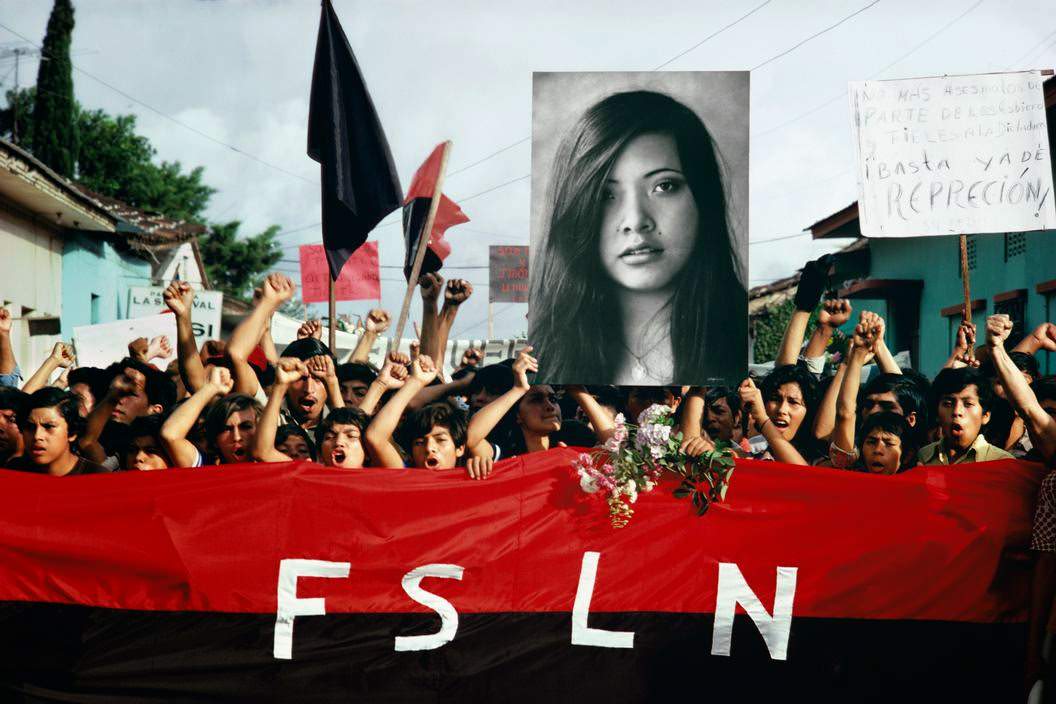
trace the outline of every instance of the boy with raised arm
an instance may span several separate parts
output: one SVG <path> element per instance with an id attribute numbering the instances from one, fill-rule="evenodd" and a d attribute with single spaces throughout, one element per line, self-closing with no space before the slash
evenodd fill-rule
<path id="1" fill-rule="evenodd" d="M 466 420 L 464 412 L 446 403 L 433 403 L 410 414 L 404 422 L 401 433 L 412 460 L 412 466 L 433 469 L 456 467 L 466 451 Z M 412 398 L 423 388 L 436 378 L 436 367 L 429 355 L 421 354 L 412 365 L 410 375 L 403 385 L 381 409 L 367 428 L 366 437 L 367 448 L 375 467 L 403 468 L 405 463 L 392 439 L 405 409 Z"/>
<path id="2" fill-rule="evenodd" d="M 365 453 L 362 438 L 367 422 L 367 416 L 357 408 L 336 408 L 315 427 L 315 441 L 320 462 L 326 466 L 350 469 L 363 468 L 365 461 Z M 276 368 L 276 377 L 259 423 L 254 443 L 254 454 L 258 460 L 265 462 L 277 462 L 290 461 L 291 457 L 279 450 L 275 443 L 279 425 L 281 407 L 288 386 L 311 374 L 305 362 L 292 358 L 280 358 Z"/>

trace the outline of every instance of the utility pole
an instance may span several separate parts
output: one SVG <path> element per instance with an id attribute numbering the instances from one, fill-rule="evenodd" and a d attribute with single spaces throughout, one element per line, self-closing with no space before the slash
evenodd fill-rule
<path id="1" fill-rule="evenodd" d="M 41 53 L 39 49 L 28 48 L 22 47 L 0 51 L 0 60 L 14 57 L 14 86 L 12 110 L 13 117 L 12 132 L 12 142 L 18 145 L 19 139 L 19 120 L 20 106 L 19 102 L 20 74 L 20 61 L 22 56 L 39 56 Z"/>

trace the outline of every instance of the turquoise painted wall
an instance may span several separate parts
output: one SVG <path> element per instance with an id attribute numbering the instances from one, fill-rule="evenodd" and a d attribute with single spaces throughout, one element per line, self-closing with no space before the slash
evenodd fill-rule
<path id="1" fill-rule="evenodd" d="M 939 313 L 943 308 L 960 303 L 963 299 L 960 271 L 958 237 L 897 238 L 870 239 L 871 265 L 870 278 L 917 279 L 924 281 L 921 298 L 919 359 L 913 359 L 914 366 L 930 376 L 938 372 L 949 355 L 959 318 L 945 318 Z M 1036 325 L 1056 317 L 1056 303 L 1035 292 L 1035 284 L 1056 279 L 1056 231 L 1026 233 L 1024 250 L 1006 257 L 1004 234 L 971 235 L 975 250 L 974 267 L 970 271 L 971 298 L 986 300 L 985 309 L 975 312 L 973 320 L 981 332 L 987 316 L 994 312 L 994 295 L 1022 288 L 1028 290 L 1024 329 L 1028 334 Z M 1056 373 L 1056 360 L 1047 352 L 1038 357 L 1043 371 L 1048 367 L 1049 373 Z"/>
<path id="2" fill-rule="evenodd" d="M 96 323 L 112 322 L 124 317 L 128 301 L 129 287 L 150 285 L 151 265 L 145 260 L 135 255 L 118 252 L 110 243 L 98 237 L 72 232 L 65 240 L 62 262 L 62 297 L 61 334 L 64 340 L 71 339 L 74 327 Z"/>

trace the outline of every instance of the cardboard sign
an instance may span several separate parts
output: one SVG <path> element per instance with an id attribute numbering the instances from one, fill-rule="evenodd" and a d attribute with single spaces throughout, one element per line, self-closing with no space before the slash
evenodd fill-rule
<path id="1" fill-rule="evenodd" d="M 489 302 L 527 302 L 529 287 L 528 265 L 529 246 L 489 246 Z"/>
<path id="2" fill-rule="evenodd" d="M 159 335 L 167 335 L 173 352 L 169 358 L 149 360 L 154 365 L 163 370 L 176 356 L 176 323 L 175 316 L 169 313 L 116 321 L 109 323 L 75 327 L 73 334 L 78 366 L 103 368 L 128 356 L 128 344 L 134 339 L 141 337 L 150 339 Z"/>
<path id="3" fill-rule="evenodd" d="M 195 289 L 192 313 L 192 326 L 197 346 L 200 349 L 204 342 L 221 338 L 221 325 L 223 293 L 219 291 L 208 291 Z M 129 300 L 126 317 L 132 319 L 161 314 L 171 314 L 163 299 L 164 288 L 160 287 L 131 287 L 129 293 Z M 176 345 L 176 337 L 169 339 L 172 345 Z"/>
<path id="4" fill-rule="evenodd" d="M 345 264 L 338 279 L 335 283 L 335 300 L 341 301 L 358 300 L 380 300 L 380 285 L 378 247 L 377 242 L 366 242 L 355 251 Z M 303 303 L 327 302 L 329 269 L 325 256 L 324 246 L 320 245 L 304 245 L 300 247 L 300 260 L 302 299 Z"/>
<path id="5" fill-rule="evenodd" d="M 851 82 L 849 91 L 859 172 L 859 214 L 862 234 L 870 237 L 963 234 L 1042 230 L 1056 227 L 1052 173 L 1041 75 L 1037 71 L 882 81 Z"/>

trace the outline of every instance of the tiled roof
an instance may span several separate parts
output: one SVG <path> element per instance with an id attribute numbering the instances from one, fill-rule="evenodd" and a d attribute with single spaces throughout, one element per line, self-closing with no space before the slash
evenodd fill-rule
<path id="1" fill-rule="evenodd" d="M 205 226 L 167 217 L 163 215 L 140 210 L 120 200 L 99 194 L 80 184 L 74 183 L 73 187 L 99 207 L 135 227 L 141 231 L 127 233 L 129 240 L 144 246 L 172 246 L 186 242 L 207 231 Z"/>

